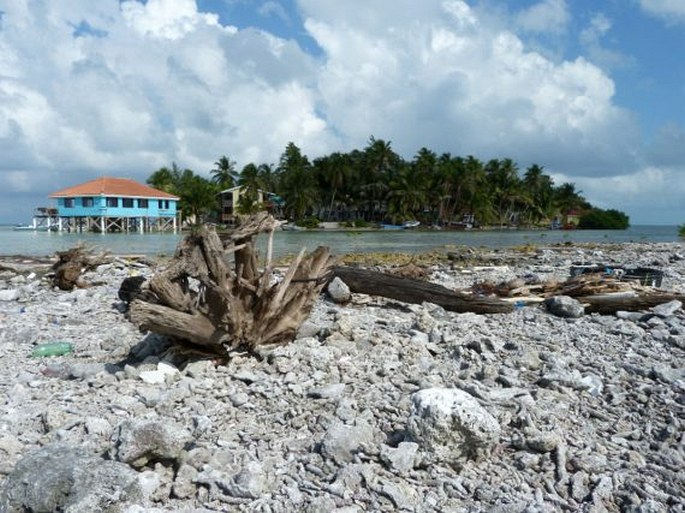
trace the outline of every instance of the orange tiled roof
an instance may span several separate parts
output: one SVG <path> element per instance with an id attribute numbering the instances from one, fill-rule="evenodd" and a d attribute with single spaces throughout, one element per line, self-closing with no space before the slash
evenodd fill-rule
<path id="1" fill-rule="evenodd" d="M 152 198 L 179 199 L 177 196 L 145 185 L 130 179 L 107 177 L 99 177 L 99 178 L 74 186 L 63 189 L 50 194 L 50 198 L 85 196 L 98 196 L 102 195 L 107 196 L 132 197 Z"/>

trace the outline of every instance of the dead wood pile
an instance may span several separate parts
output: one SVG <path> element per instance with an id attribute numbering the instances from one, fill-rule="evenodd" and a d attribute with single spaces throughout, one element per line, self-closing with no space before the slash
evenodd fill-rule
<path id="1" fill-rule="evenodd" d="M 612 314 L 620 310 L 634 311 L 648 308 L 674 300 L 685 301 L 685 295 L 679 294 L 649 286 L 645 286 L 636 281 L 623 280 L 618 277 L 597 272 L 578 275 L 561 282 L 554 280 L 540 283 L 528 284 L 522 279 L 517 279 L 496 285 L 491 283 L 480 283 L 473 286 L 472 292 L 524 303 L 537 303 L 554 296 L 569 296 L 575 298 L 585 305 L 585 312 L 590 313 Z"/>
<path id="2" fill-rule="evenodd" d="M 95 254 L 93 249 L 82 245 L 78 245 L 63 252 L 56 252 L 57 260 L 52 267 L 54 273 L 53 280 L 53 284 L 62 290 L 70 291 L 77 287 L 82 289 L 91 285 L 82 279 L 82 273 L 94 269 L 98 266 L 107 262 L 109 258 L 106 253 Z"/>
<path id="3" fill-rule="evenodd" d="M 130 318 L 140 328 L 194 343 L 225 355 L 236 348 L 254 350 L 257 346 L 286 343 L 293 339 L 298 328 L 307 316 L 326 282 L 333 260 L 327 247 L 320 247 L 307 256 L 301 251 L 279 281 L 271 262 L 273 234 L 279 222 L 265 212 L 249 218 L 235 231 L 222 241 L 213 228 L 204 226 L 198 228 L 181 242 L 167 268 L 156 274 L 142 286 L 141 292 L 130 304 Z M 260 271 L 255 239 L 259 233 L 268 233 L 265 265 Z"/>

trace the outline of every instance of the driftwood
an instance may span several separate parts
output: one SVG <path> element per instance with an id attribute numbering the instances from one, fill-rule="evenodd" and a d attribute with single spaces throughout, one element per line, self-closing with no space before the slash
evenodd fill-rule
<path id="1" fill-rule="evenodd" d="M 685 304 L 685 295 L 681 294 L 676 294 L 666 291 L 654 289 L 655 290 L 648 290 L 611 293 L 581 297 L 576 298 L 584 304 L 586 313 L 614 314 L 619 311 L 636 311 L 645 310 L 652 307 L 675 300 Z"/>
<path id="2" fill-rule="evenodd" d="M 455 291 L 430 282 L 352 267 L 334 267 L 333 274 L 345 282 L 352 292 L 384 297 L 410 303 L 431 302 L 453 312 L 472 312 L 481 314 L 506 313 L 514 310 L 517 303 L 532 305 L 541 303 L 547 298 L 558 295 L 568 295 L 574 297 L 584 304 L 586 313 L 613 314 L 620 310 L 627 311 L 639 311 L 677 299 L 685 304 L 685 296 L 650 287 L 643 287 L 633 282 L 620 281 L 613 278 L 596 275 L 587 275 L 575 277 L 561 283 L 551 281 L 547 283 L 525 285 L 520 279 L 497 285 L 482 283 L 476 285 L 470 290 Z"/>
<path id="3" fill-rule="evenodd" d="M 514 304 L 497 298 L 474 294 L 462 291 L 455 291 L 434 283 L 408 278 L 390 275 L 365 269 L 346 267 L 334 267 L 333 274 L 345 282 L 352 292 L 380 296 L 405 302 L 412 303 L 430 302 L 438 305 L 449 311 L 459 312 L 492 313 L 506 313 L 514 310 Z"/>
<path id="4" fill-rule="evenodd" d="M 94 254 L 92 249 L 82 245 L 78 245 L 70 249 L 56 253 L 57 259 L 53 266 L 54 273 L 53 280 L 53 284 L 62 290 L 70 291 L 76 287 L 81 288 L 89 287 L 91 284 L 84 282 L 81 276 L 84 271 L 91 270 L 107 261 L 106 253 Z"/>
<path id="5" fill-rule="evenodd" d="M 279 222 L 265 212 L 250 218 L 222 242 L 214 229 L 204 226 L 198 228 L 181 242 L 166 270 L 158 273 L 142 286 L 141 291 L 130 303 L 130 319 L 141 328 L 191 342 L 221 353 L 226 353 L 237 348 L 252 350 L 261 345 L 286 343 L 293 339 L 301 323 L 308 315 L 326 280 L 326 275 L 334 262 L 327 248 L 320 247 L 306 257 L 303 249 L 279 282 L 275 277 L 271 260 L 272 237 Z M 260 233 L 269 232 L 265 265 L 260 271 L 254 238 Z"/>
<path id="6" fill-rule="evenodd" d="M 618 311 L 641 311 L 674 300 L 678 300 L 685 303 L 685 295 L 647 286 L 642 285 L 636 281 L 628 280 L 623 280 L 614 276 L 597 273 L 590 273 L 576 276 L 560 283 L 554 281 L 538 284 L 524 284 L 520 279 L 496 285 L 487 283 L 481 283 L 474 286 L 473 290 L 479 293 L 488 293 L 495 296 L 502 297 L 505 301 L 514 302 L 519 301 L 526 304 L 534 304 L 539 303 L 550 297 L 562 295 L 573 297 L 584 304 L 586 313 L 614 314 Z"/>

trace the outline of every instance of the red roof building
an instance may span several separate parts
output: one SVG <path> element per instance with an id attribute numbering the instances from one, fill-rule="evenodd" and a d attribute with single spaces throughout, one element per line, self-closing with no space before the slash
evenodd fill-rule
<path id="1" fill-rule="evenodd" d="M 82 197 L 86 196 L 112 196 L 134 198 L 173 199 L 179 200 L 177 196 L 145 185 L 130 179 L 122 178 L 104 177 L 100 177 L 93 180 L 57 191 L 49 195 L 50 198 Z"/>
<path id="2" fill-rule="evenodd" d="M 171 230 L 176 231 L 179 197 L 175 195 L 153 188 L 130 179 L 107 177 L 101 177 L 90 181 L 54 192 L 48 196 L 57 200 L 57 226 L 62 230 L 111 232 L 112 231 L 137 231 L 141 232 Z"/>

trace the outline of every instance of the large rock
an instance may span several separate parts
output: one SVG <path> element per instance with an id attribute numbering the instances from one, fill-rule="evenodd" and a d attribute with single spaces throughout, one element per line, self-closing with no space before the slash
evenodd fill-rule
<path id="1" fill-rule="evenodd" d="M 374 435 L 373 430 L 367 422 L 363 421 L 358 421 L 354 424 L 350 425 L 339 422 L 334 423 L 325 434 L 321 444 L 321 453 L 325 456 L 333 459 L 336 463 L 341 464 L 352 462 L 356 453 L 361 452 L 373 452 Z"/>
<path id="2" fill-rule="evenodd" d="M 413 394 L 411 411 L 408 421 L 408 433 L 420 445 L 423 450 L 432 455 L 438 461 L 454 465 L 458 465 L 466 459 L 475 459 L 487 453 L 493 444 L 499 439 L 500 429 L 498 421 L 478 403 L 474 397 L 462 390 L 445 388 L 428 388 Z"/>
<path id="3" fill-rule="evenodd" d="M 7 301 L 5 302 L 15 301 L 19 298 L 20 294 L 19 290 L 17 289 L 7 289 L 3 290 L 0 290 L 0 301 Z"/>
<path id="4" fill-rule="evenodd" d="M 676 312 L 682 308 L 682 301 L 674 300 L 669 302 L 661 304 L 651 308 L 651 311 L 658 316 L 666 318 L 673 316 Z"/>
<path id="5" fill-rule="evenodd" d="M 112 437 L 113 446 L 110 450 L 110 456 L 119 461 L 127 463 L 136 468 L 140 468 L 153 461 L 176 461 L 187 443 L 191 440 L 190 432 L 169 422 L 141 419 L 143 420 L 124 421 L 116 429 Z"/>
<path id="6" fill-rule="evenodd" d="M 545 306 L 550 313 L 556 316 L 566 318 L 581 318 L 584 314 L 584 306 L 577 300 L 568 296 L 553 296 L 555 297 L 548 298 L 544 301 Z"/>
<path id="7" fill-rule="evenodd" d="M 116 513 L 126 511 L 127 507 L 144 499 L 140 486 L 137 473 L 127 466 L 118 462 L 108 461 L 88 453 L 82 448 L 55 445 L 46 447 L 28 455 L 18 463 L 12 473 L 8 476 L 0 493 L 0 510 L 4 513 L 23 513 L 29 511 L 36 513 L 47 513 L 55 511 L 68 511 L 72 513 L 86 513 L 97 512 Z"/>
<path id="8" fill-rule="evenodd" d="M 351 300 L 352 296 L 351 292 L 349 288 L 340 278 L 336 276 L 328 285 L 327 290 L 328 294 L 335 303 L 342 304 L 346 304 Z"/>

